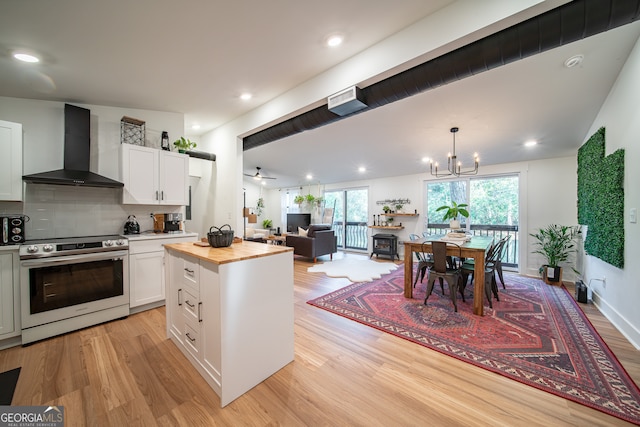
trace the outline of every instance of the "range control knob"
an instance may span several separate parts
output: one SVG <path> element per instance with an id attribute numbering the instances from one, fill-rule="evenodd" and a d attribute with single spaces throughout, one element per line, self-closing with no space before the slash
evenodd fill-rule
<path id="1" fill-rule="evenodd" d="M 105 246 L 109 247 L 113 245 L 113 241 L 110 240 L 106 240 L 104 243 Z"/>
<path id="2" fill-rule="evenodd" d="M 116 241 L 116 244 L 119 246 L 125 245 L 126 243 L 127 242 L 123 239 L 120 239 Z"/>
<path id="3" fill-rule="evenodd" d="M 43 246 L 43 250 L 46 252 L 52 252 L 54 249 L 53 245 L 49 244 L 46 244 Z"/>
<path id="4" fill-rule="evenodd" d="M 27 247 L 27 252 L 32 253 L 34 253 L 38 252 L 38 247 L 34 245 L 31 245 Z"/>

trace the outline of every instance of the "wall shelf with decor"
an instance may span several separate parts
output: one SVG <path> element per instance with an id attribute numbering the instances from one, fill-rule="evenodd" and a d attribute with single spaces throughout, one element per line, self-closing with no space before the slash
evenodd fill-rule
<path id="1" fill-rule="evenodd" d="M 416 217 L 420 215 L 416 213 L 384 213 L 379 215 L 390 217 Z"/>
<path id="2" fill-rule="evenodd" d="M 405 228 L 402 226 L 369 226 L 369 228 L 376 229 L 383 229 L 396 230 L 400 230 Z"/>

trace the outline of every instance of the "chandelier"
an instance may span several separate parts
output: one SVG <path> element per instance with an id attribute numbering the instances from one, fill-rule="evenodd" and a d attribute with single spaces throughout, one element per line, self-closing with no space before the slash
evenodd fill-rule
<path id="1" fill-rule="evenodd" d="M 448 153 L 447 166 L 447 171 L 445 172 L 438 170 L 438 163 L 433 164 L 433 160 L 430 161 L 430 170 L 432 176 L 439 177 L 470 175 L 474 175 L 478 173 L 479 158 L 476 152 L 474 155 L 474 167 L 471 169 L 463 170 L 461 162 L 457 160 L 455 148 L 455 135 L 459 129 L 458 127 L 452 127 L 450 131 L 453 135 L 453 152 Z"/>

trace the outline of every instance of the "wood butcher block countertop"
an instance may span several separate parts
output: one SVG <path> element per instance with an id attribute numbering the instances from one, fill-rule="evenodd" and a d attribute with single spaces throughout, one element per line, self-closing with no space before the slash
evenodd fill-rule
<path id="1" fill-rule="evenodd" d="M 285 252 L 293 252 L 293 248 L 280 245 L 274 245 L 247 241 L 243 241 L 239 243 L 234 243 L 228 247 L 218 248 L 197 246 L 190 242 L 168 244 L 164 245 L 165 248 L 196 257 L 202 260 L 216 264 L 225 264 L 255 258 L 268 256 Z"/>

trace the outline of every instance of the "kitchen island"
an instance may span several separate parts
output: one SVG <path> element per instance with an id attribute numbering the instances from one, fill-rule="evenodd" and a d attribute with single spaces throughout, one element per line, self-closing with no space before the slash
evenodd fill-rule
<path id="1" fill-rule="evenodd" d="M 167 255 L 165 266 L 167 334 L 218 395 L 222 408 L 261 382 L 292 361 L 294 357 L 293 276 L 293 249 L 286 247 L 244 241 L 225 248 L 200 247 L 192 243 L 165 244 Z"/>

